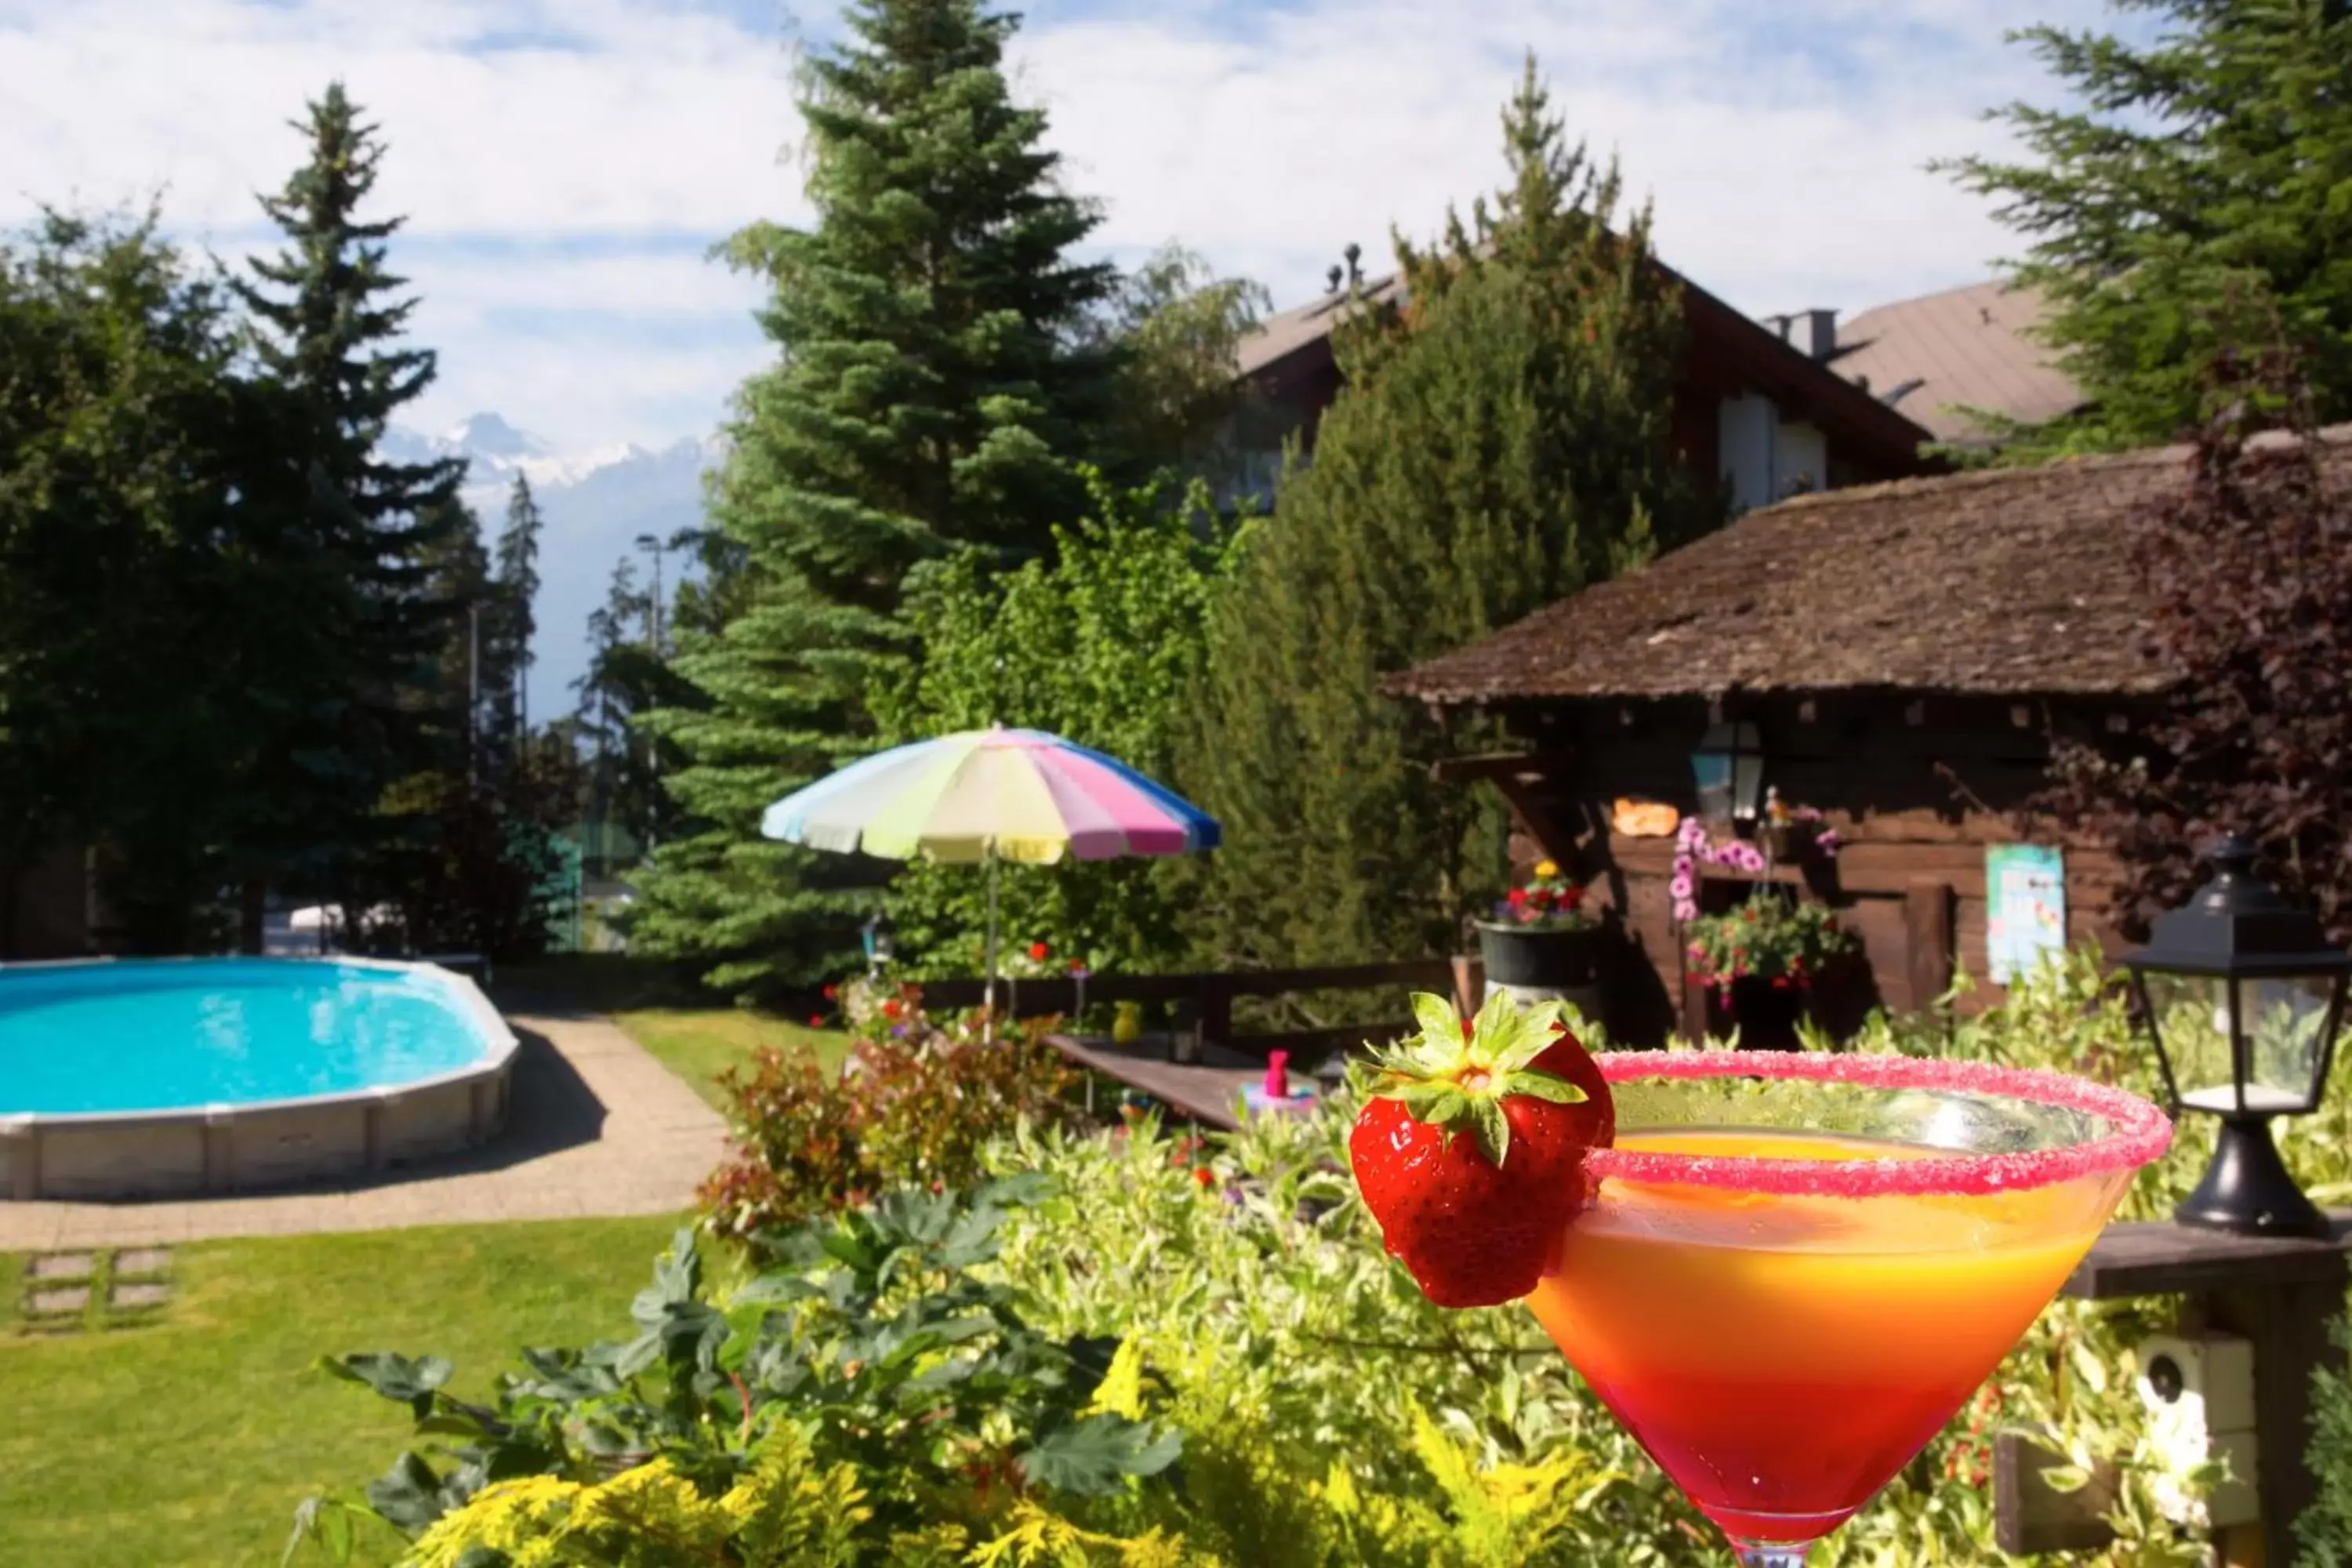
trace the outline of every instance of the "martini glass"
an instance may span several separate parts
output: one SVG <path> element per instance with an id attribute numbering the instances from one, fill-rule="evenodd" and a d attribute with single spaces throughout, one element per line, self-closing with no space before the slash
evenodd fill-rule
<path id="1" fill-rule="evenodd" d="M 1527 1300 L 1537 1319 L 1610 1409 L 1753 1568 L 1801 1568 L 1808 1547 L 1853 1514 L 1936 1434 L 2014 1345 L 2088 1250 L 2138 1169 L 2168 1148 L 2171 1123 L 2147 1101 L 2115 1089 L 2054 1074 L 1903 1057 L 1655 1052 L 1599 1056 L 1616 1103 L 1616 1144 L 1588 1156 L 1596 1197 L 1565 1230 L 1558 1260 Z"/>

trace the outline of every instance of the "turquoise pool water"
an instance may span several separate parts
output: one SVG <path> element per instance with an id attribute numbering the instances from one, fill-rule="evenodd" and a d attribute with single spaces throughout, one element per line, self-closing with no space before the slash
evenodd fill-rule
<path id="1" fill-rule="evenodd" d="M 431 1079 L 482 1063 L 494 1046 L 471 992 L 430 971 L 305 960 L 140 961 L 0 970 L 0 1113 L 88 1113 L 173 1110 L 345 1093 Z"/>

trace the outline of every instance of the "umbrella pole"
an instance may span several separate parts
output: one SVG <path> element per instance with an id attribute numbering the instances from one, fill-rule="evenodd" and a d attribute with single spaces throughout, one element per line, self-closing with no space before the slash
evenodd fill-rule
<path id="1" fill-rule="evenodd" d="M 994 1043 L 996 1025 L 996 985 L 998 971 L 998 862 L 992 849 L 987 856 L 987 931 L 985 962 L 986 974 L 984 994 L 986 1015 L 984 1038 L 989 1043 Z"/>

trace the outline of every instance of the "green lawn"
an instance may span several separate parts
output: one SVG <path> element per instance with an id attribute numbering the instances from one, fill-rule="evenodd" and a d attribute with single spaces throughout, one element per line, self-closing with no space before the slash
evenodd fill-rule
<path id="1" fill-rule="evenodd" d="M 823 1029 L 761 1013 L 729 1007 L 627 1009 L 613 1016 L 623 1029 L 718 1110 L 726 1108 L 716 1080 L 726 1068 L 749 1063 L 755 1049 L 770 1046 L 784 1051 L 809 1050 L 828 1067 L 837 1066 L 847 1047 L 846 1037 L 837 1029 Z"/>
<path id="2" fill-rule="evenodd" d="M 678 1221 L 662 1218 L 519 1224 L 192 1244 L 174 1249 L 173 1299 L 151 1326 L 41 1336 L 18 1331 L 14 1308 L 26 1260 L 0 1256 L 0 1566 L 17 1568 L 232 1568 L 278 1564 L 296 1503 L 322 1486 L 351 1487 L 379 1475 L 407 1441 L 405 1412 L 369 1392 L 309 1370 L 321 1354 L 373 1350 L 445 1354 L 457 1363 L 456 1391 L 480 1394 L 523 1344 L 586 1343 L 629 1333 L 628 1302 Z"/>

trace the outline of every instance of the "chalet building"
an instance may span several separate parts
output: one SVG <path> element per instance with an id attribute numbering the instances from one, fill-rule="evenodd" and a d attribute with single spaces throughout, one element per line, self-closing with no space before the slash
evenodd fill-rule
<path id="1" fill-rule="evenodd" d="M 1817 810 L 1844 842 L 1834 856 L 1795 855 L 1770 873 L 1839 908 L 1865 951 L 1845 985 L 1815 1000 L 1819 1021 L 1838 1028 L 1876 1005 L 1926 1006 L 1963 970 L 1977 983 L 1976 1005 L 1998 998 L 1990 949 L 1997 905 L 2005 948 L 2021 914 L 2053 939 L 2119 942 L 2110 918 L 2116 863 L 2099 845 L 2053 836 L 2028 848 L 2017 812 L 2043 784 L 2051 736 L 2111 733 L 2154 706 L 2173 679 L 2140 650 L 2143 607 L 2118 539 L 2132 509 L 2184 482 L 2186 449 L 2168 448 L 2020 469 L 1978 471 L 1808 494 L 1758 511 L 1627 576 L 1590 588 L 1475 644 L 1391 678 L 1389 691 L 1448 713 L 1476 710 L 1500 718 L 1521 744 L 1509 754 L 1460 760 L 1448 772 L 1495 783 L 1517 809 L 1517 857 L 1549 856 L 1589 879 L 1612 913 L 1606 1023 L 1633 1044 L 1726 1027 L 1719 1003 L 1687 981 L 1673 894 L 1679 821 L 1701 815 L 1699 779 L 1733 777 L 1733 795 Z M 1703 862 L 1690 868 L 1702 911 L 1727 909 L 1755 890 L 1758 874 Z M 2043 891 L 2020 900 L 2015 868 L 2037 864 L 2063 895 L 2063 916 Z M 2352 426 L 2327 432 L 2331 462 L 2352 478 Z M 1717 793 L 1714 841 L 1755 829 L 1725 818 Z"/>
<path id="2" fill-rule="evenodd" d="M 1680 279 L 1687 330 L 1675 408 L 1675 440 L 1706 485 L 1725 484 L 1736 510 L 1766 505 L 1792 494 L 1932 472 L 1941 466 L 1919 451 L 1932 437 L 1927 428 L 1832 368 L 1841 344 L 1833 310 L 1813 310 L 1760 324 L 1686 279 Z M 1336 289 L 1321 299 L 1269 318 L 1238 352 L 1237 371 L 1260 395 L 1264 406 L 1233 442 L 1244 453 L 1234 491 L 1270 496 L 1285 441 L 1295 435 L 1310 457 L 1319 417 L 1338 396 L 1341 377 L 1332 352 L 1331 332 L 1352 307 L 1352 294 Z M 1401 298 L 1402 280 L 1392 275 L 1360 284 L 1362 296 L 1376 301 Z"/>
<path id="3" fill-rule="evenodd" d="M 1927 430 L 1937 443 L 1958 447 L 1987 446 L 1993 437 L 1981 415 L 2033 425 L 2081 410 L 2085 401 L 2074 381 L 2055 366 L 2051 351 L 2032 336 L 2044 317 L 2045 302 L 2038 291 L 1986 281 L 1864 310 L 1837 324 L 1833 369 Z"/>

